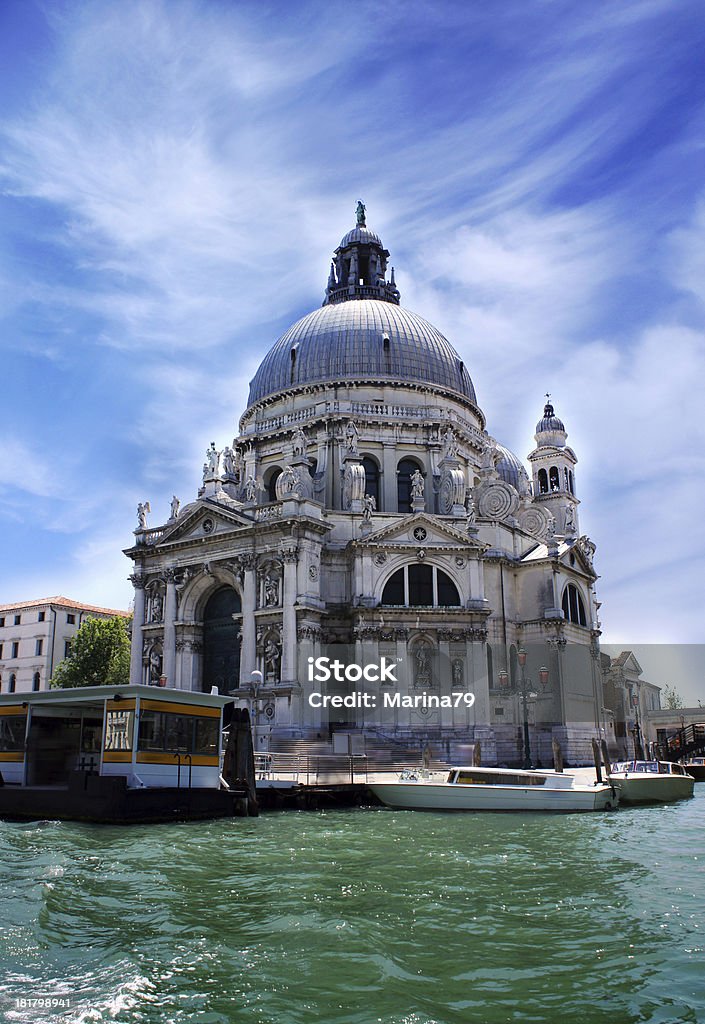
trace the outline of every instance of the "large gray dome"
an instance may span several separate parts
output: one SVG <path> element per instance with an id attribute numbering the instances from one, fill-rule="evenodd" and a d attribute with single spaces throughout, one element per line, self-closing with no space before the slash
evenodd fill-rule
<path id="1" fill-rule="evenodd" d="M 462 360 L 445 337 L 423 318 L 390 302 L 364 298 L 323 306 L 304 317 L 287 330 L 265 357 L 251 383 L 248 407 L 266 397 L 289 389 L 316 382 L 370 381 L 427 384 L 460 394 L 476 405 L 474 386 Z"/>

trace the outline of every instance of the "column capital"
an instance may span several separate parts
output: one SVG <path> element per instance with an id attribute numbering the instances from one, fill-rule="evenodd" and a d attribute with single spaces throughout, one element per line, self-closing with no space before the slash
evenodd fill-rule
<path id="1" fill-rule="evenodd" d="M 147 580 L 144 576 L 136 574 L 132 574 L 127 578 L 132 582 L 133 586 L 136 590 L 142 590 L 145 588 Z"/>

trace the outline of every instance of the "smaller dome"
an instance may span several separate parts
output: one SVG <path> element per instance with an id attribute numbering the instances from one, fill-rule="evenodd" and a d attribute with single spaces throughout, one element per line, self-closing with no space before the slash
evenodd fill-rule
<path id="1" fill-rule="evenodd" d="M 527 471 L 518 456 L 502 445 L 498 443 L 495 446 L 499 456 L 495 463 L 495 468 L 503 481 L 511 485 L 521 494 L 526 494 L 530 492 L 530 485 Z"/>
<path id="2" fill-rule="evenodd" d="M 340 242 L 339 249 L 343 249 L 352 244 L 374 244 L 383 247 L 379 236 L 365 226 L 358 225 L 347 233 Z"/>
<path id="3" fill-rule="evenodd" d="M 561 431 L 565 432 L 565 427 L 562 421 L 555 415 L 553 407 L 549 400 L 545 405 L 542 419 L 537 423 L 536 430 L 537 434 L 550 431 Z"/>

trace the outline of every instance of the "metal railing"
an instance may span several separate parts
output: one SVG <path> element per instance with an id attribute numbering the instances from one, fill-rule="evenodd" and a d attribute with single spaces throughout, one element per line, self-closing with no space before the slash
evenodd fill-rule
<path id="1" fill-rule="evenodd" d="M 398 774 L 411 768 L 409 759 L 393 760 L 370 759 L 366 754 L 325 755 L 301 753 L 258 752 L 254 754 L 256 782 L 261 785 L 289 782 L 293 785 L 318 786 L 357 784 L 366 784 L 372 776 L 383 774 Z M 433 760 L 429 767 L 433 770 L 444 770 L 448 767 L 445 762 Z M 417 767 L 421 768 L 421 759 L 419 755 Z"/>

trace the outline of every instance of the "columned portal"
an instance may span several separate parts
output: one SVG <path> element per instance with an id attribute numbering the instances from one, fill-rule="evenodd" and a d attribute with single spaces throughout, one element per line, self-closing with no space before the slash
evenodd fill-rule
<path id="1" fill-rule="evenodd" d="M 203 666 L 202 691 L 209 692 L 214 685 L 220 693 L 225 694 L 239 686 L 241 603 L 238 593 L 232 587 L 224 586 L 212 594 L 205 607 L 203 618 Z"/>

